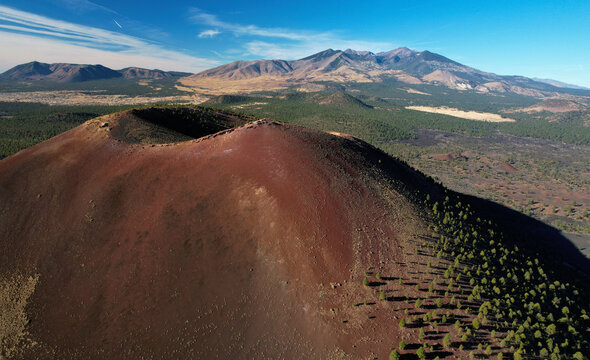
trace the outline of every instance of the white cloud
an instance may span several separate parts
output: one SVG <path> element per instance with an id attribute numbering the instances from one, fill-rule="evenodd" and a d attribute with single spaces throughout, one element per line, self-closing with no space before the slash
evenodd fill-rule
<path id="1" fill-rule="evenodd" d="M 220 32 L 219 30 L 207 30 L 202 32 L 197 36 L 200 38 L 211 38 L 221 33 Z"/>
<path id="2" fill-rule="evenodd" d="M 344 50 L 348 48 L 359 50 L 367 50 L 375 52 L 391 50 L 396 47 L 392 43 L 344 39 L 335 32 L 330 31 L 324 32 L 316 32 L 293 29 L 275 28 L 265 28 L 254 25 L 233 24 L 220 20 L 217 16 L 193 8 L 191 18 L 195 23 L 218 28 L 238 36 L 250 36 L 251 40 L 244 42 L 242 54 L 246 56 L 262 57 L 268 59 L 283 59 L 288 60 L 301 58 L 330 48 Z M 275 38 L 274 42 L 259 40 L 255 38 Z"/>
<path id="3" fill-rule="evenodd" d="M 0 69 L 5 70 L 19 64 L 35 60 L 50 63 L 59 62 L 89 64 L 100 64 L 115 69 L 133 66 L 143 67 L 151 69 L 155 68 L 172 71 L 198 72 L 219 65 L 219 63 L 171 51 L 161 49 L 153 50 L 159 52 L 158 56 L 150 55 L 151 51 L 139 52 L 127 51 L 115 52 L 106 50 L 90 48 L 73 44 L 65 43 L 61 41 L 20 34 L 6 34 L 0 30 L 0 46 L 4 54 L 0 57 Z"/>
<path id="4" fill-rule="evenodd" d="M 237 35 L 247 35 L 277 38 L 299 41 L 316 39 L 329 36 L 329 33 L 316 33 L 307 31 L 278 28 L 264 28 L 254 25 L 249 25 L 233 24 L 219 20 L 217 16 L 202 11 L 198 9 L 192 9 L 192 15 L 189 17 L 196 23 L 218 28 L 231 32 Z"/>
<path id="5" fill-rule="evenodd" d="M 137 66 L 167 70 L 174 70 L 196 72 L 218 65 L 217 61 L 192 56 L 176 51 L 169 50 L 158 44 L 136 37 L 92 27 L 61 21 L 6 7 L 0 5 L 0 21 L 4 22 L 0 27 L 0 48 L 2 52 L 0 59 L 0 70 L 4 70 L 21 63 L 35 60 L 47 62 L 62 62 L 102 64 L 109 67 L 120 68 L 128 66 Z"/>

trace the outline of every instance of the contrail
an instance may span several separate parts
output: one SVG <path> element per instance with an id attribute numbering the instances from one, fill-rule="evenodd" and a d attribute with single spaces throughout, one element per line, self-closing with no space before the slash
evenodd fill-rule
<path id="1" fill-rule="evenodd" d="M 121 29 L 123 29 L 123 28 L 117 21 L 113 19 L 114 23 Z"/>

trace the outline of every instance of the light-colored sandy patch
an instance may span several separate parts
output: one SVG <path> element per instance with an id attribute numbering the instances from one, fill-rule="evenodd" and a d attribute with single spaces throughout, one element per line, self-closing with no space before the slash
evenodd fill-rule
<path id="1" fill-rule="evenodd" d="M 412 106 L 407 106 L 406 109 L 414 110 L 432 113 L 442 114 L 461 118 L 470 120 L 492 122 L 515 122 L 515 119 L 505 118 L 500 115 L 491 113 L 487 113 L 472 111 L 465 111 L 457 109 L 445 107 Z"/>
<path id="2" fill-rule="evenodd" d="M 150 81 L 142 80 L 143 81 L 138 81 L 138 85 L 144 86 L 148 86 L 150 83 Z"/>
<path id="3" fill-rule="evenodd" d="M 327 133 L 340 137 L 345 138 L 349 140 L 355 140 L 355 138 L 349 134 L 332 131 L 327 131 Z"/>
<path id="4" fill-rule="evenodd" d="M 459 90 L 464 90 L 471 89 L 472 87 L 467 80 L 457 76 L 449 71 L 445 70 L 436 70 L 422 77 L 423 80 L 432 83 L 439 83 L 451 88 Z"/>
<path id="5" fill-rule="evenodd" d="M 6 278 L 0 279 L 0 359 L 10 358 L 16 355 L 22 350 L 27 347 L 36 345 L 28 336 L 26 329 L 29 320 L 25 310 L 28 300 L 33 293 L 39 278 L 38 274 L 27 277 L 19 274 Z"/>
<path id="6" fill-rule="evenodd" d="M 247 107 L 251 107 L 256 106 L 269 104 L 265 102 L 253 102 L 251 103 L 244 104 L 232 106 L 233 109 L 242 109 Z"/>
<path id="7" fill-rule="evenodd" d="M 187 92 L 194 92 L 194 89 L 192 88 L 183 86 L 176 84 L 175 87 L 177 90 Z"/>
<path id="8" fill-rule="evenodd" d="M 83 91 L 85 92 L 65 90 L 63 91 L 48 91 L 26 92 L 0 93 L 0 102 L 30 102 L 41 103 L 51 105 L 129 105 L 159 103 L 190 103 L 197 104 L 205 101 L 209 98 L 198 94 L 177 96 L 155 97 L 136 96 L 132 97 L 125 95 L 110 95 L 102 94 L 101 91 Z"/>
<path id="9" fill-rule="evenodd" d="M 484 83 L 483 86 L 491 91 L 499 92 L 503 93 L 507 91 L 507 87 L 503 83 L 499 82 L 486 82 L 488 83 Z"/>
<path id="10" fill-rule="evenodd" d="M 405 73 L 401 73 L 403 74 L 399 74 L 395 75 L 395 78 L 400 81 L 409 84 L 422 84 L 423 82 L 419 79 L 415 77 Z"/>
<path id="11" fill-rule="evenodd" d="M 405 88 L 407 89 L 400 89 L 406 91 L 408 93 L 415 94 L 426 95 L 430 96 L 432 94 L 426 93 L 415 89 L 409 88 Z"/>
<path id="12" fill-rule="evenodd" d="M 198 93 L 209 95 L 247 93 L 265 90 L 265 91 L 285 89 L 294 84 L 286 79 L 278 77 L 261 76 L 256 78 L 236 80 L 231 80 L 220 78 L 206 78 L 188 77 L 178 80 L 182 85 Z"/>

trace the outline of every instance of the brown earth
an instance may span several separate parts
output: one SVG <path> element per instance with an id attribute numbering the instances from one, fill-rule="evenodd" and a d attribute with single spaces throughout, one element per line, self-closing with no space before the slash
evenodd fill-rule
<path id="1" fill-rule="evenodd" d="M 498 166 L 499 170 L 511 173 L 512 172 L 516 172 L 519 170 L 510 164 L 508 163 L 503 163 Z"/>
<path id="2" fill-rule="evenodd" d="M 463 154 L 455 153 L 446 153 L 444 154 L 435 154 L 431 155 L 430 158 L 441 161 L 465 160 L 469 157 L 468 156 Z M 426 156 L 426 158 L 429 158 L 429 156 Z"/>
<path id="3" fill-rule="evenodd" d="M 392 260 L 402 260 L 402 243 L 423 228 L 413 205 L 391 187 L 391 181 L 379 167 L 387 166 L 405 182 L 420 184 L 425 181 L 383 153 L 351 137 L 337 136 L 274 122 L 259 121 L 191 141 L 169 144 L 133 144 L 126 141 L 129 125 L 139 120 L 129 112 L 92 120 L 68 132 L 0 161 L 1 245 L 0 277 L 4 284 L 16 283 L 14 279 L 35 279 L 34 292 L 21 290 L 13 302 L 26 303 L 26 314 L 19 313 L 13 329 L 20 345 L 10 352 L 24 358 L 342 358 L 346 352 L 356 358 L 388 354 L 399 330 L 390 307 L 385 302 L 370 308 L 376 319 L 351 304 L 374 292 L 360 283 L 372 265 L 392 274 Z"/>

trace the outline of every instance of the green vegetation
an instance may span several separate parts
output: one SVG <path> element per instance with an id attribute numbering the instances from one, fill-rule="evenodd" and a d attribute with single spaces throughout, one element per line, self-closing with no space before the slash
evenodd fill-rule
<path id="1" fill-rule="evenodd" d="M 410 94 L 397 88 L 385 88 L 375 91 L 380 84 L 353 84 L 360 92 L 359 98 L 367 106 L 359 106 L 358 102 L 351 101 L 349 96 L 342 96 L 334 100 L 331 93 L 288 93 L 283 96 L 266 97 L 252 96 L 242 96 L 221 101 L 214 100 L 209 103 L 217 107 L 235 109 L 240 108 L 242 112 L 261 117 L 268 117 L 313 128 L 348 133 L 387 150 L 388 141 L 414 138 L 416 129 L 433 129 L 478 136 L 493 136 L 499 132 L 517 136 L 538 138 L 568 143 L 590 145 L 590 127 L 585 126 L 585 120 L 590 115 L 582 111 L 572 112 L 556 115 L 545 113 L 530 114 L 526 113 L 511 113 L 507 116 L 518 120 L 513 123 L 492 123 L 462 119 L 446 115 L 428 113 L 405 109 L 409 105 L 440 106 L 455 107 L 461 109 L 498 113 L 507 108 L 529 106 L 539 101 L 532 98 L 515 95 L 507 95 L 503 97 L 444 89 L 444 93 L 437 86 L 429 86 L 424 90 L 432 96 Z"/>
<path id="2" fill-rule="evenodd" d="M 389 356 L 389 359 L 392 360 L 398 360 L 400 359 L 400 355 L 396 350 L 392 350 Z"/>
<path id="3" fill-rule="evenodd" d="M 443 338 L 443 346 L 446 348 L 450 347 L 451 343 L 451 341 L 450 334 L 446 334 Z"/>
<path id="4" fill-rule="evenodd" d="M 0 82 L 0 92 L 21 92 L 44 91 L 63 91 L 68 90 L 72 91 L 93 92 L 103 95 L 118 95 L 122 94 L 133 97 L 134 96 L 159 97 L 167 96 L 186 95 L 186 92 L 181 91 L 176 88 L 178 78 L 157 79 L 145 80 L 115 78 L 111 79 L 96 80 L 80 82 L 62 83 L 47 81 L 23 82 Z"/>
<path id="5" fill-rule="evenodd" d="M 0 158 L 5 157 L 64 132 L 92 118 L 128 108 L 129 107 L 97 106 L 52 106 L 40 104 L 22 103 L 0 103 Z"/>
<path id="6" fill-rule="evenodd" d="M 513 349 L 513 358 L 518 359 L 547 354 L 553 359 L 573 359 L 576 353 L 590 353 L 590 345 L 588 329 L 590 325 L 588 291 L 580 276 L 572 276 L 572 270 L 563 266 L 560 260 L 538 248 L 534 240 L 515 238 L 512 232 L 508 238 L 492 222 L 478 217 L 469 205 L 452 196 L 446 196 L 443 202 L 424 200 L 432 210 L 436 225 L 434 229 L 439 235 L 434 243 L 429 245 L 433 254 L 443 251 L 441 257 L 451 263 L 447 269 L 449 278 L 454 274 L 463 274 L 465 278 L 461 282 L 468 292 L 468 305 L 465 310 L 475 311 L 470 326 L 479 333 L 493 331 L 489 337 L 490 341 L 499 336 L 500 346 Z M 479 343 L 477 348 L 489 356 L 492 352 L 492 346 Z M 467 340 L 472 334 L 468 326 L 463 335 Z M 443 345 L 448 346 L 451 337 L 444 336 Z M 456 327 L 462 328 L 461 322 L 456 322 Z"/>
<path id="7" fill-rule="evenodd" d="M 426 352 L 424 348 L 422 346 L 418 348 L 416 352 L 416 356 L 420 359 L 425 359 L 426 357 Z"/>

